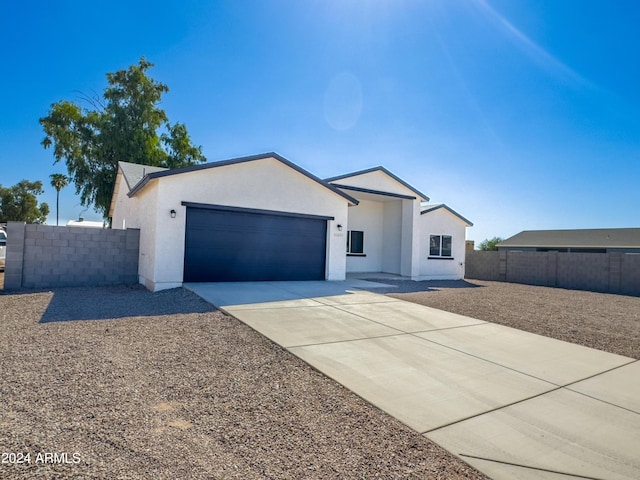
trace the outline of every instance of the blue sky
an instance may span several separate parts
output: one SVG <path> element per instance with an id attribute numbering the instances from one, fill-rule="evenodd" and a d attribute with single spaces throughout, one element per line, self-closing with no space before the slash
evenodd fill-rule
<path id="1" fill-rule="evenodd" d="M 44 134 L 37 120 L 46 114 L 51 103 L 64 99 L 80 100 L 80 93 L 102 92 L 106 84 L 105 74 L 135 64 L 142 54 L 155 64 L 149 75 L 171 87 L 162 104 L 172 122 L 183 122 L 210 162 L 273 150 L 322 178 L 381 164 L 431 197 L 432 203 L 445 203 L 476 224 L 466 235 L 477 242 L 493 236 L 507 237 L 527 229 L 640 227 L 640 3 L 635 0 L 455 0 L 155 1 L 3 2 L 0 6 L 0 37 L 2 68 L 0 79 L 0 185 L 10 186 L 25 178 L 46 183 L 42 199 L 51 205 L 50 224 L 55 224 L 55 190 L 48 185 L 50 173 L 66 173 L 64 164 L 54 164 L 52 152 L 39 146 Z M 61 222 L 78 217 L 82 209 L 71 185 L 61 192 Z M 90 209 L 82 216 L 96 221 L 100 217 Z"/>

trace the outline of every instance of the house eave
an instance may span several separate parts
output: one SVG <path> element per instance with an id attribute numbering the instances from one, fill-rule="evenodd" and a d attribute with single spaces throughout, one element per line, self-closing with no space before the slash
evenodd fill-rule
<path id="1" fill-rule="evenodd" d="M 433 212 L 439 209 L 444 209 L 464 222 L 467 226 L 472 227 L 473 223 L 452 209 L 445 204 L 441 204 L 439 205 L 435 205 L 425 209 L 420 212 L 422 216 L 423 215 L 428 213 Z"/>
<path id="2" fill-rule="evenodd" d="M 374 172 L 379 171 L 387 175 L 394 180 L 413 192 L 423 201 L 427 202 L 431 199 L 427 196 L 388 170 L 384 167 L 380 166 L 376 166 L 367 169 L 332 177 L 325 179 L 326 182 L 332 182 L 347 178 L 358 176 Z"/>
<path id="3" fill-rule="evenodd" d="M 353 197 L 341 191 L 326 181 L 319 178 L 295 164 L 285 158 L 274 152 L 267 153 L 237 158 L 204 164 L 190 166 L 152 173 L 148 174 L 129 191 L 128 196 L 133 197 L 147 185 L 150 180 L 176 175 L 214 168 L 232 165 L 259 160 L 272 158 L 282 163 L 315 182 L 347 200 L 352 205 L 358 205 L 359 201 Z"/>

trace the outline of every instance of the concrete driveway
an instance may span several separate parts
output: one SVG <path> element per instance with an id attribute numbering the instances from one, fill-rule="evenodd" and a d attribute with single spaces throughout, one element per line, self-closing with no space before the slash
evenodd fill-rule
<path id="1" fill-rule="evenodd" d="M 370 281 L 354 280 L 344 282 L 280 282 L 189 284 L 184 286 L 271 339 L 328 376 L 495 479 L 564 479 L 569 478 L 640 479 L 640 361 L 403 301 L 357 289 L 375 287 Z"/>

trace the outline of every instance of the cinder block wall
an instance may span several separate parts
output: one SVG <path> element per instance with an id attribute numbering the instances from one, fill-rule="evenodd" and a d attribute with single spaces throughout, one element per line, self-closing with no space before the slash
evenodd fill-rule
<path id="1" fill-rule="evenodd" d="M 618 293 L 630 295 L 640 295 L 640 254 L 607 253 L 603 254 L 518 251 L 501 252 L 473 251 L 466 254 L 466 278 L 471 279 L 499 281 L 610 293 Z"/>
<path id="2" fill-rule="evenodd" d="M 614 290 L 619 291 L 619 280 L 617 285 L 611 285 L 611 279 L 609 274 L 610 254 L 602 253 L 558 253 L 558 269 L 557 276 L 558 286 L 563 288 L 601 292 L 608 292 L 612 291 L 611 287 L 618 287 Z"/>
<path id="3" fill-rule="evenodd" d="M 7 244 L 5 274 L 5 289 L 36 288 L 129 284 L 137 284 L 138 276 L 139 229 L 117 230 L 74 227 L 62 227 L 26 224 L 19 222 L 9 222 L 7 229 Z"/>
<path id="4" fill-rule="evenodd" d="M 621 279 L 620 292 L 629 295 L 636 295 L 640 296 L 640 254 L 633 255 L 627 254 L 622 256 L 623 258 L 621 265 Z"/>
<path id="5" fill-rule="evenodd" d="M 466 251 L 465 256 L 465 278 L 484 280 L 497 281 L 502 281 L 506 280 L 500 274 L 499 252 L 495 251 Z"/>
<path id="6" fill-rule="evenodd" d="M 555 282 L 549 274 L 550 267 L 549 264 L 549 255 L 539 256 L 530 254 L 534 252 L 507 252 L 507 268 L 506 281 L 514 283 L 520 283 L 533 285 L 550 286 L 555 286 Z"/>

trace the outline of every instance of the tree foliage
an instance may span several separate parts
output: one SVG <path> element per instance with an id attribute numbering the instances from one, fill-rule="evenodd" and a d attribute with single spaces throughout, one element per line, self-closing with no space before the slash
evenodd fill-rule
<path id="1" fill-rule="evenodd" d="M 497 244 L 502 242 L 504 239 L 500 237 L 494 237 L 491 239 L 486 239 L 482 241 L 479 245 L 479 250 L 488 251 L 498 251 Z"/>
<path id="2" fill-rule="evenodd" d="M 65 160 L 70 179 L 74 184 L 84 206 L 92 206 L 106 217 L 114 187 L 118 161 L 172 168 L 176 168 L 195 164 L 205 161 L 201 148 L 193 145 L 185 125 L 180 123 L 170 124 L 165 111 L 158 107 L 163 94 L 169 91 L 167 86 L 149 77 L 146 72 L 154 65 L 142 57 L 137 64 L 116 72 L 107 74 L 108 85 L 101 97 L 84 98 L 91 108 L 83 108 L 76 103 L 66 100 L 52 104 L 47 116 L 39 119 L 46 135 L 41 143 L 46 148 L 53 147 L 55 162 Z"/>
<path id="3" fill-rule="evenodd" d="M 68 185 L 68 177 L 63 174 L 55 173 L 50 175 L 50 179 L 52 187 L 56 189 L 57 194 L 56 201 L 56 225 L 60 224 L 59 223 L 59 196 L 60 190 Z"/>
<path id="4" fill-rule="evenodd" d="M 12 187 L 3 187 L 0 184 L 0 222 L 16 221 L 20 221 L 28 223 L 45 223 L 49 210 L 49 206 L 45 203 L 38 204 L 36 196 L 43 193 L 41 181 L 31 182 L 27 180 L 23 180 Z"/>
<path id="5" fill-rule="evenodd" d="M 66 175 L 57 173 L 55 174 L 51 174 L 50 176 L 51 186 L 55 188 L 58 193 L 60 190 L 68 185 L 68 178 Z"/>

